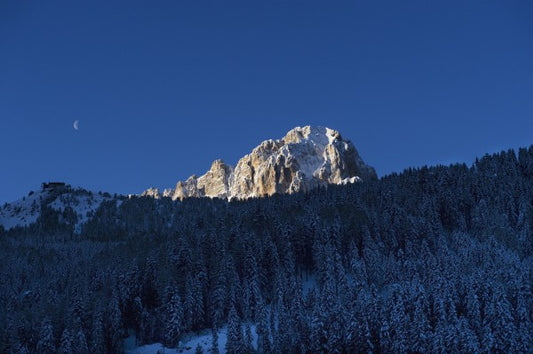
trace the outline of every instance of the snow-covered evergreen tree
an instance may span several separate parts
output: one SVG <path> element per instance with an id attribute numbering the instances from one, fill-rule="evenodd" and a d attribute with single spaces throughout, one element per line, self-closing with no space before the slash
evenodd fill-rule
<path id="1" fill-rule="evenodd" d="M 97 353 L 104 352 L 105 350 L 104 324 L 101 312 L 97 310 L 93 317 L 92 329 L 92 333 L 90 343 L 90 353 Z"/>
<path id="2" fill-rule="evenodd" d="M 73 353 L 73 349 L 72 342 L 73 344 L 73 339 L 69 330 L 65 329 L 62 334 L 61 336 L 59 350 L 58 348 L 58 353 L 63 354 L 68 354 Z"/>
<path id="3" fill-rule="evenodd" d="M 38 339 L 36 350 L 40 353 L 47 354 L 51 354 L 56 353 L 56 348 L 52 325 L 49 319 L 45 318 L 42 323 L 39 334 Z"/>
<path id="4" fill-rule="evenodd" d="M 228 317 L 228 321 L 227 340 L 225 349 L 227 353 L 244 353 L 246 350 L 246 345 L 243 336 L 241 319 L 238 315 L 234 305 L 231 305 L 230 310 Z"/>
<path id="5" fill-rule="evenodd" d="M 170 297 L 166 305 L 165 312 L 165 324 L 164 331 L 165 345 L 170 347 L 174 347 L 178 344 L 181 333 L 182 335 L 183 321 L 183 309 L 180 296 L 175 288 L 169 294 Z"/>
<path id="6" fill-rule="evenodd" d="M 72 349 L 74 353 L 83 354 L 89 354 L 89 350 L 86 336 L 82 328 L 79 328 L 76 333 L 73 339 L 72 345 Z"/>

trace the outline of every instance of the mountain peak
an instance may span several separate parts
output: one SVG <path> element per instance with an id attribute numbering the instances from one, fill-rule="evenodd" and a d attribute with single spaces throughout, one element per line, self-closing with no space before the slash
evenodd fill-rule
<path id="1" fill-rule="evenodd" d="M 310 125 L 302 127 L 296 127 L 290 130 L 282 139 L 286 144 L 295 143 L 299 143 L 303 140 L 311 140 L 317 143 L 324 145 L 331 143 L 336 140 L 342 140 L 339 132 L 335 130 L 326 127 L 318 126 L 308 126 Z"/>
<path id="2" fill-rule="evenodd" d="M 269 139 L 262 142 L 247 155 L 240 159 L 234 168 L 218 159 L 213 162 L 210 169 L 201 177 L 192 176 L 184 182 L 178 182 L 174 190 L 166 190 L 163 196 L 170 196 L 173 200 L 189 197 L 215 197 L 231 199 L 242 199 L 267 196 L 277 193 L 293 193 L 331 184 L 344 184 L 377 178 L 374 169 L 364 163 L 354 146 L 349 140 L 344 140 L 338 131 L 326 127 L 316 126 L 306 126 L 292 128 L 283 138 L 276 140 Z M 150 189 L 144 195 L 159 197 L 157 189 Z"/>

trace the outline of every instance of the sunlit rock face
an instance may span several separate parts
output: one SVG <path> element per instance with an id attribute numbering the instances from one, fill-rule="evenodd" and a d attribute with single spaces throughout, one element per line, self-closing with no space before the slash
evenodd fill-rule
<path id="1" fill-rule="evenodd" d="M 378 178 L 373 168 L 365 164 L 352 143 L 348 140 L 344 140 L 338 132 L 329 128 L 305 126 L 292 129 L 282 139 L 264 141 L 237 162 L 235 169 L 220 160 L 214 161 L 209 171 L 201 177 L 192 176 L 184 182 L 179 181 L 174 189 L 166 189 L 163 195 L 175 200 L 190 197 L 212 197 L 234 199 L 269 196 L 276 193 L 293 193 L 331 184 L 345 184 Z M 149 189 L 143 194 L 158 198 L 161 194 L 155 189 Z"/>
<path id="2" fill-rule="evenodd" d="M 156 199 L 159 199 L 160 197 L 161 196 L 158 188 L 151 188 L 153 187 L 149 188 L 142 193 L 141 196 L 145 196 L 152 197 Z"/>

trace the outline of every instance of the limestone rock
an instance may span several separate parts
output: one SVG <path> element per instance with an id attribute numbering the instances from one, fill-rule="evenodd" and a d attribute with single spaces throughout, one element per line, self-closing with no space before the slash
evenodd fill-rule
<path id="1" fill-rule="evenodd" d="M 372 167 L 366 165 L 351 142 L 342 138 L 338 131 L 327 128 L 306 126 L 293 128 L 280 140 L 265 140 L 249 154 L 240 159 L 234 169 L 220 160 L 214 161 L 209 171 L 201 177 L 192 176 L 184 182 L 178 182 L 174 190 L 167 190 L 162 194 L 175 200 L 190 197 L 214 197 L 232 199 L 269 196 L 276 193 L 293 193 L 331 184 L 344 184 L 377 178 L 375 171 Z M 142 194 L 159 198 L 159 190 L 151 188 Z"/>
<path id="2" fill-rule="evenodd" d="M 161 195 L 158 188 L 151 188 L 153 187 L 149 188 L 142 193 L 141 196 L 145 196 L 152 197 L 156 199 L 158 199 L 162 196 Z"/>

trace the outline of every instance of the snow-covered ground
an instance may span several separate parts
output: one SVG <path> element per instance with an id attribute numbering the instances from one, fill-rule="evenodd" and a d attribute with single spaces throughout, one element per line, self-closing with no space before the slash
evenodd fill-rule
<path id="1" fill-rule="evenodd" d="M 35 222 L 39 216 L 41 201 L 45 199 L 49 196 L 49 191 L 38 191 L 36 192 L 31 192 L 26 196 L 13 202 L 4 204 L 0 209 L 0 223 L 6 230 L 17 226 L 25 227 Z"/>
<path id="2" fill-rule="evenodd" d="M 205 330 L 198 334 L 193 334 L 185 335 L 178 348 L 166 348 L 160 343 L 155 343 L 136 347 L 134 335 L 125 340 L 125 354 L 156 354 L 160 353 L 171 354 L 180 354 L 195 353 L 197 347 L 200 346 L 204 353 L 211 353 L 213 338 L 211 330 Z M 227 340 L 227 327 L 224 327 L 218 330 L 218 347 L 219 353 L 226 353 L 225 347 Z M 252 343 L 255 349 L 257 349 L 257 335 L 255 325 L 250 324 L 252 336 Z"/>
<path id="3" fill-rule="evenodd" d="M 17 226 L 26 227 L 35 222 L 39 216 L 42 202 L 53 196 L 54 192 L 50 190 L 40 190 L 30 192 L 27 196 L 13 202 L 7 203 L 0 207 L 0 224 L 7 230 Z M 73 230 L 77 233 L 81 233 L 81 226 L 88 221 L 89 214 L 97 209 L 104 200 L 110 200 L 111 196 L 106 196 L 102 193 L 86 192 L 81 192 L 69 189 L 58 193 L 57 197 L 48 203 L 48 206 L 56 210 L 64 211 L 66 207 L 71 207 L 77 215 L 77 222 Z"/>
<path id="4" fill-rule="evenodd" d="M 89 195 L 77 195 L 69 193 L 66 193 L 59 196 L 52 202 L 48 205 L 52 208 L 63 212 L 66 207 L 71 207 L 77 215 L 77 222 L 74 228 L 74 233 L 80 233 L 82 225 L 88 221 L 90 213 L 95 211 L 103 201 L 112 199 L 110 197 L 106 197 L 100 193 L 92 193 Z"/>
<path id="5" fill-rule="evenodd" d="M 302 290 L 304 295 L 308 295 L 306 294 L 313 289 L 317 288 L 317 284 L 316 275 L 314 274 L 304 273 L 302 277 Z"/>

